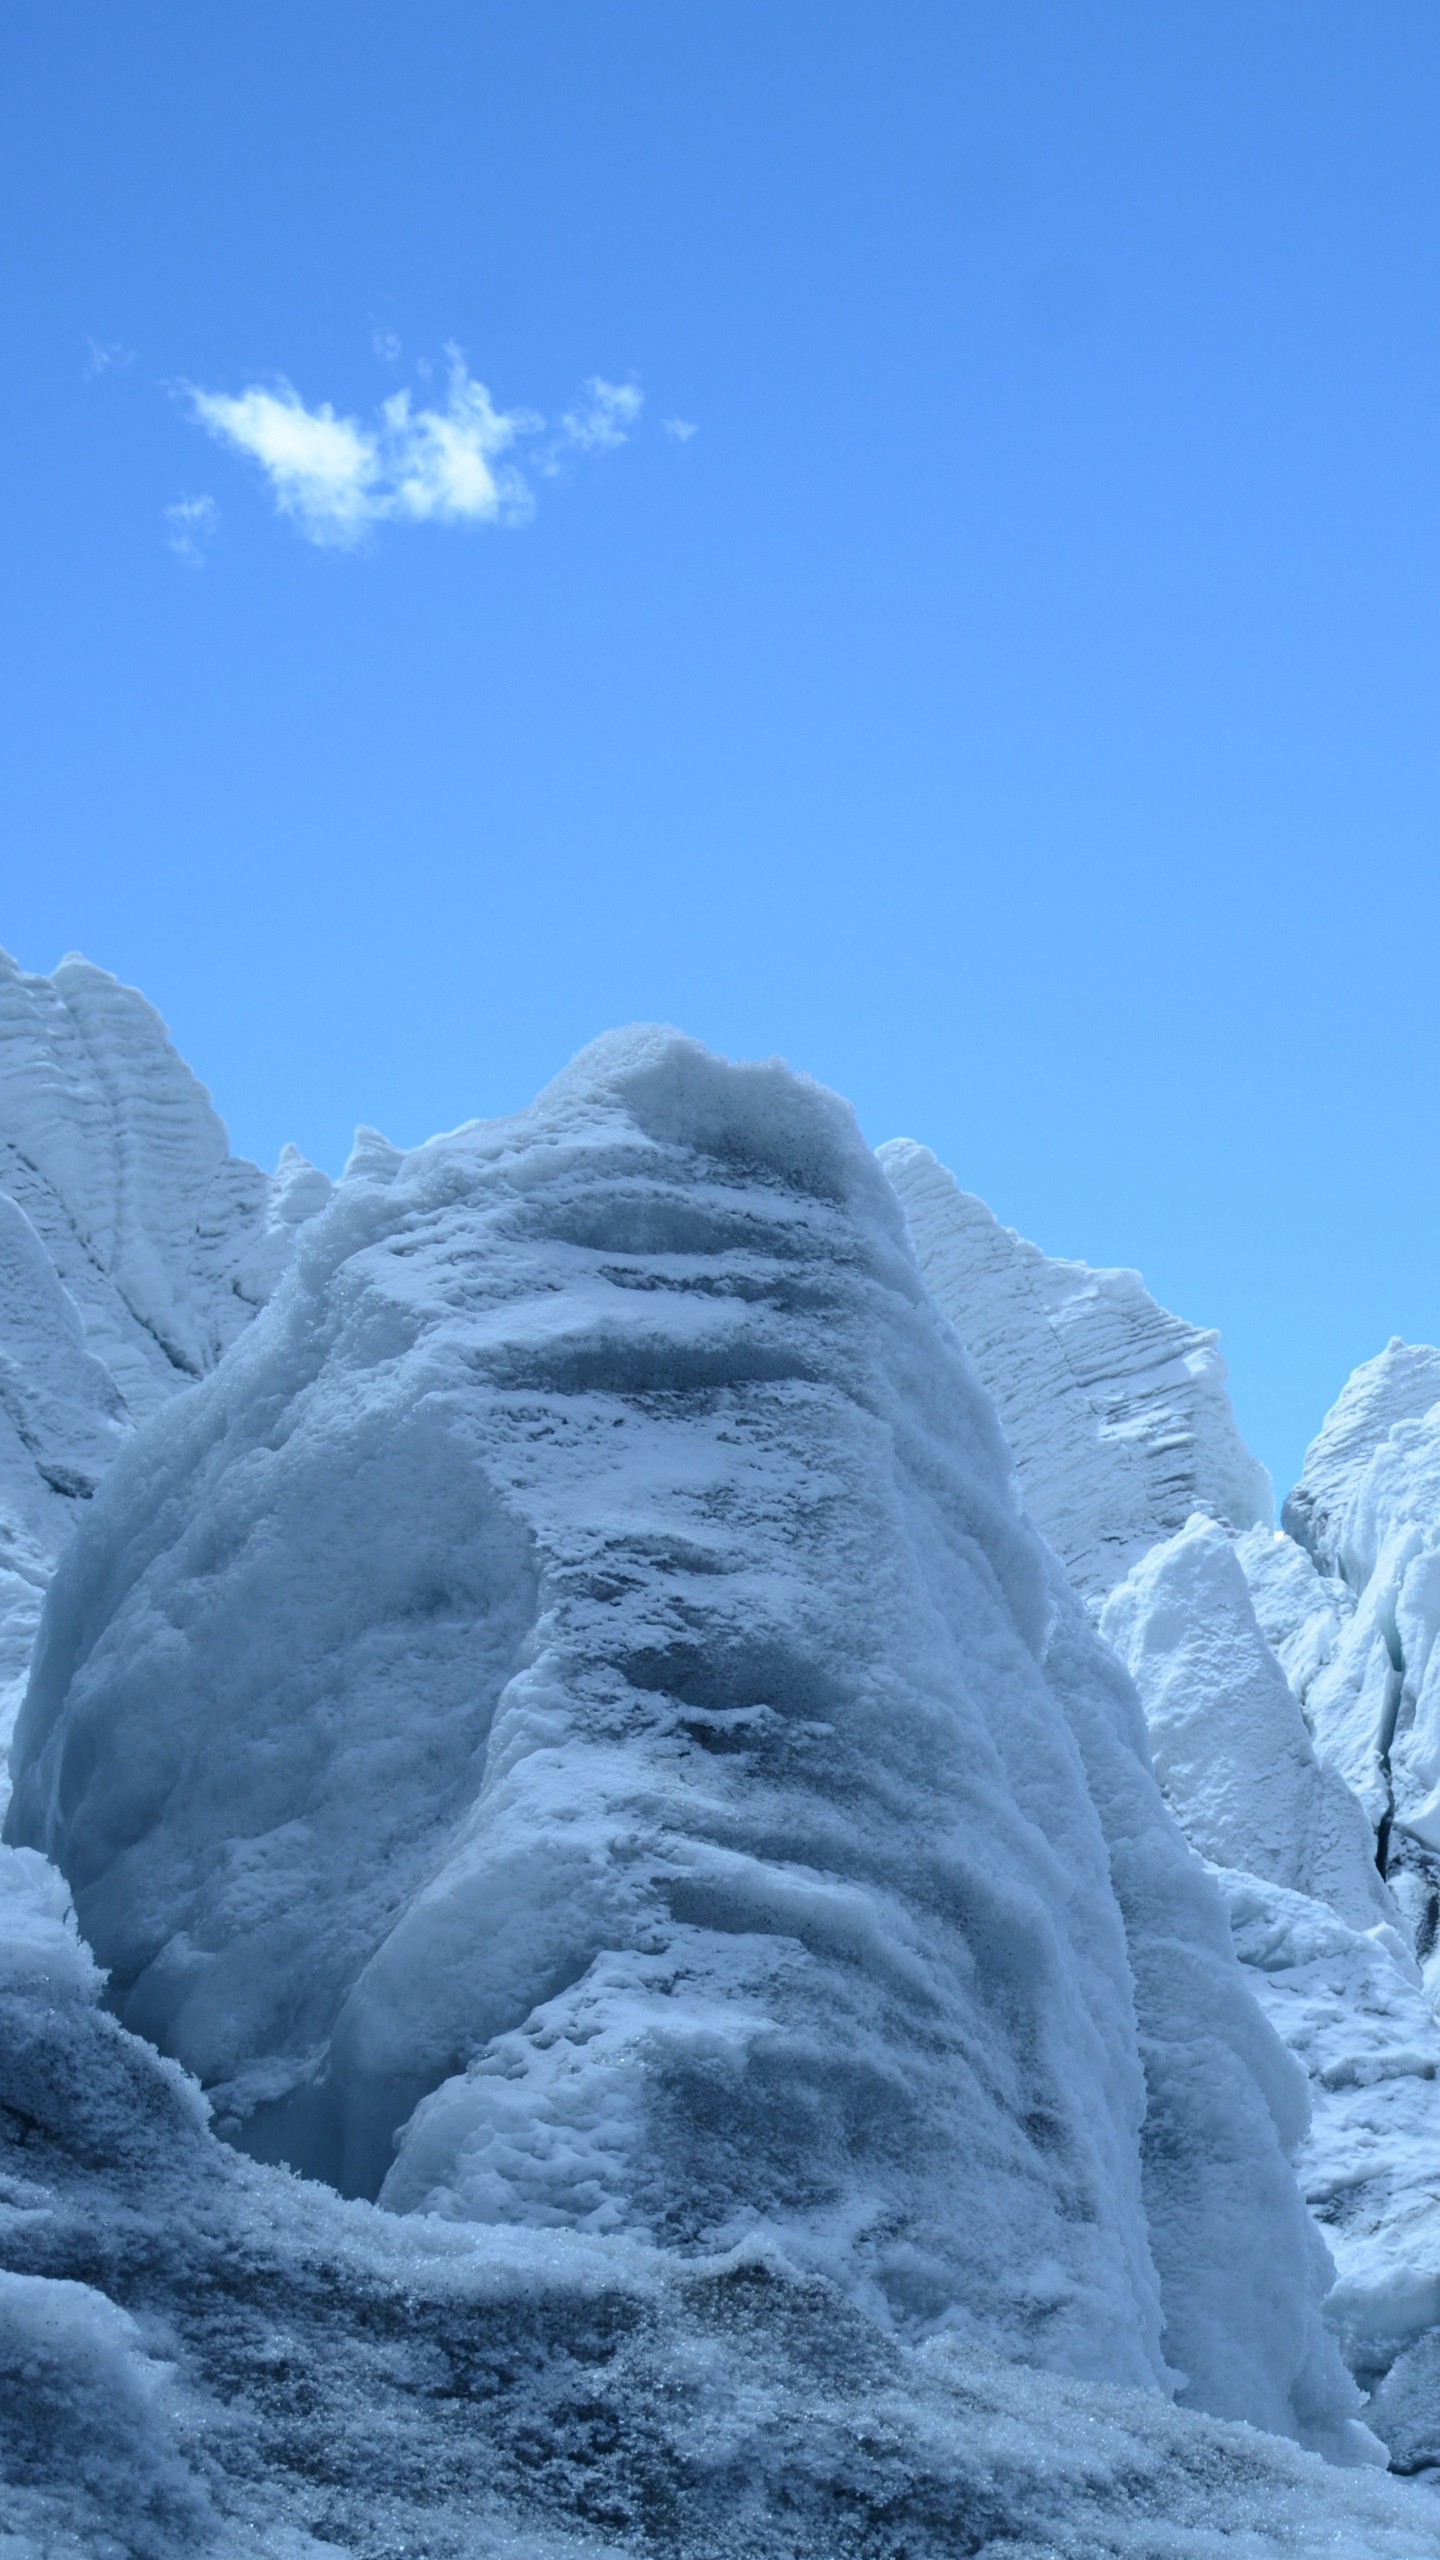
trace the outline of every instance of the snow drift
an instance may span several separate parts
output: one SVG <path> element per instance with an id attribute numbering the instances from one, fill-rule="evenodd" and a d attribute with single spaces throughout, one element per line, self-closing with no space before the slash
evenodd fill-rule
<path id="1" fill-rule="evenodd" d="M 60 1567 L 18 1736 L 10 1837 L 45 1847 L 63 1867 L 121 2016 L 198 2074 L 237 2141 L 404 2212 L 613 2237 L 686 2255 L 764 2244 L 905 2333 L 965 2337 L 1071 2374 L 1184 2389 L 1194 2403 L 1363 2456 L 1352 2391 L 1316 2315 L 1326 2269 L 1282 2154 L 1304 2129 L 1303 2085 L 1246 1994 L 1218 1905 L 1153 1787 L 1134 1693 L 1091 1635 L 1018 1507 L 991 1405 L 917 1274 L 894 1197 L 836 1099 L 777 1066 L 729 1067 L 671 1032 L 602 1041 L 515 1121 L 473 1125 L 401 1159 L 379 1149 L 304 1233 L 289 1279 L 218 1370 L 125 1449 Z"/>

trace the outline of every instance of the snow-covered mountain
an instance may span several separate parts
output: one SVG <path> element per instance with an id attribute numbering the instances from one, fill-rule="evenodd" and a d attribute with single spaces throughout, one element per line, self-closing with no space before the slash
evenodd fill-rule
<path id="1" fill-rule="evenodd" d="M 1421 1387 L 1392 1378 L 1323 1432 L 1282 1534 L 1231 1418 L 1214 1341 L 1157 1309 L 1134 1277 L 1047 1263 L 908 1145 L 869 1156 L 843 1103 L 776 1064 L 737 1068 L 662 1030 L 602 1041 L 513 1121 L 473 1124 L 404 1157 L 368 1132 L 337 1190 L 291 1156 L 272 1180 L 242 1165 L 143 1000 L 75 962 L 48 980 L 0 979 L 10 1049 L 0 1092 L 18 1188 L 0 1207 L 0 1315 L 16 1658 L 58 1555 L 13 1756 L 17 1788 L 0 1857 L 0 2355 L 12 2554 L 351 2553 L 1035 2553 L 1440 2553 L 1433 2492 L 1386 2478 L 1342 2346 L 1402 2463 L 1436 2462 L 1429 2378 L 1440 2307 L 1426 2189 L 1440 2042 L 1424 1977 L 1424 1574 L 1430 1532 Z M 1399 1653 L 1386 1706 L 1320 1726 L 1311 1699 L 1340 1695 L 1365 1609 Z"/>

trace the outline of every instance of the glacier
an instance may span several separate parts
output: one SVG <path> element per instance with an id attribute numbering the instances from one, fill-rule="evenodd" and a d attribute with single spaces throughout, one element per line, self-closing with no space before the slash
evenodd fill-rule
<path id="1" fill-rule="evenodd" d="M 129 1430 L 180 1388 L 212 1369 L 274 1287 L 301 1225 L 330 1195 L 330 1180 L 291 1148 L 272 1178 L 230 1153 L 224 1126 L 144 997 L 77 956 L 46 978 L 25 973 L 0 951 L 0 1748 L 5 1745 L 24 1683 L 44 1592 L 70 1530 Z"/>
<path id="2" fill-rule="evenodd" d="M 1210 1866 L 1258 2002 L 1309 2077 L 1312 2119 L 1295 2157 L 1301 2184 L 1338 2267 L 1326 2312 L 1397 2461 L 1414 2470 L 1440 2466 L 1440 2403 L 1415 2377 L 1440 2372 L 1440 2205 L 1433 2188 L 1440 2143 L 1440 1858 L 1425 1836 L 1440 1761 L 1427 1676 L 1440 1610 L 1440 1350 L 1396 1342 L 1354 1374 L 1312 1445 L 1276 1532 L 1266 1484 L 1235 1431 L 1216 1342 L 1158 1308 L 1136 1276 L 1056 1261 L 1004 1228 L 924 1149 L 904 1140 L 879 1150 L 905 1206 L 927 1284 L 971 1347 L 1003 1419 L 1027 1504 L 1143 1698 L 1157 1776 L 1188 1838 Z"/>
<path id="3" fill-rule="evenodd" d="M 878 1156 L 905 1209 L 917 1259 L 931 1295 L 956 1327 L 999 1414 L 1035 1524 L 1055 1549 L 1083 1597 L 1098 1602 L 1133 1563 L 1199 1509 L 1241 1530 L 1271 1521 L 1275 1501 L 1267 1472 L 1246 1450 L 1233 1419 L 1217 1337 L 1169 1314 L 1150 1296 L 1138 1274 L 1054 1259 L 998 1222 L 986 1204 L 964 1191 L 928 1148 L 901 1139 L 882 1146 Z"/>
<path id="4" fill-rule="evenodd" d="M 1235 1431 L 1215 1340 L 1159 1310 L 1135 1277 L 1047 1262 L 906 1141 L 872 1157 L 843 1103 L 776 1063 L 735 1067 L 665 1029 L 615 1035 L 581 1055 L 529 1111 L 401 1152 L 365 1131 L 338 1186 L 289 1151 L 272 1178 L 242 1164 L 144 999 L 75 961 L 45 981 L 0 974 L 12 1193 L 0 1186 L 1 1449 L 12 1682 L 35 1644 L 0 1868 L 0 2454 L 7 2560 L 75 2552 L 433 2553 L 706 2552 L 1440 2553 L 1433 2493 L 1374 2467 L 1430 2468 L 1440 2303 L 1428 2200 L 1437 2057 L 1425 1934 L 1423 1573 L 1429 1537 L 1422 1361 L 1345 1413 L 1274 1531 L 1269 1486 Z"/>

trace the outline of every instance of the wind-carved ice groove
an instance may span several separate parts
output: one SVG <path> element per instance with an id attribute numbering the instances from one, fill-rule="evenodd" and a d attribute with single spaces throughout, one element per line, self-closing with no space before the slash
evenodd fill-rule
<path id="1" fill-rule="evenodd" d="M 888 2327 L 972 2339 L 1056 2369 L 1139 2383 L 1354 2456 L 1356 2398 L 1317 2316 L 1328 2273 L 1284 2157 L 1304 2126 L 1300 2079 L 1243 1988 L 1222 1909 L 1157 1794 L 1137 1700 L 1021 1512 L 993 1407 L 916 1269 L 896 1199 L 837 1099 L 776 1065 L 731 1067 L 671 1032 L 644 1030 L 599 1043 L 515 1120 L 477 1124 L 353 1177 L 302 1234 L 288 1277 L 214 1373 L 156 1417 L 113 1467 L 56 1576 L 17 1743 L 11 1832 L 58 1858 L 121 2015 L 200 2076 L 235 2140 L 409 2213 L 623 2239 L 687 2256 L 756 2244 L 830 2280 Z"/>
<path id="2" fill-rule="evenodd" d="M 880 1160 L 902 1202 L 926 1285 L 960 1334 L 998 1410 L 1034 1522 L 1059 1553 L 1076 1586 L 1093 1606 L 1151 1546 L 1201 1509 L 1238 1531 L 1273 1518 L 1269 1476 L 1244 1447 L 1231 1413 L 1218 1339 L 1161 1309 L 1136 1273 L 1056 1260 L 1001 1225 L 984 1203 L 964 1191 L 927 1148 L 899 1139 L 880 1148 Z"/>
<path id="3" fill-rule="evenodd" d="M 69 959 L 49 979 L 25 974 L 0 953 L 0 1751 L 2 1755 L 24 1680 L 44 1588 L 78 1515 L 136 1422 L 212 1368 L 270 1292 L 302 1223 L 329 1197 L 329 1180 L 288 1148 L 273 1178 L 229 1154 L 225 1133 L 205 1093 L 170 1046 L 160 1019 L 140 995 L 84 961 Z"/>

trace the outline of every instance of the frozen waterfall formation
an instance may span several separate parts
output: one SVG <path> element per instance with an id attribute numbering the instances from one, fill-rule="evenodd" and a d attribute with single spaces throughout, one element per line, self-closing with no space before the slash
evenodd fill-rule
<path id="1" fill-rule="evenodd" d="M 1 1124 L 28 1189 L 0 1234 L 7 1470 L 0 1483 L 32 1596 L 60 1551 L 16 1735 L 0 1894 L 0 2454 L 19 2560 L 111 2542 L 142 2560 L 264 2546 L 283 2560 L 516 2552 L 930 2556 L 990 2548 L 1141 2560 L 1178 2548 L 1440 2557 L 1431 2493 L 1383 2478 L 1338 2337 L 1413 2468 L 1425 2462 L 1434 2284 L 1423 2170 L 1439 2047 L 1422 1970 L 1430 1917 L 1419 1561 L 1428 1549 L 1419 1386 L 1391 1382 L 1318 1442 L 1286 1536 L 1233 1426 L 1214 1340 L 1162 1313 L 1132 1276 L 1046 1262 L 907 1143 L 870 1156 L 844 1104 L 779 1065 L 732 1066 L 662 1029 L 602 1040 L 516 1119 L 471 1125 L 404 1156 L 371 1139 L 333 1188 L 292 1155 L 273 1182 L 229 1158 L 222 1130 L 142 1000 L 75 962 L 48 981 L 0 978 Z M 1339 2289 L 1296 2182 L 1296 2156 L 1341 2268 Z"/>

